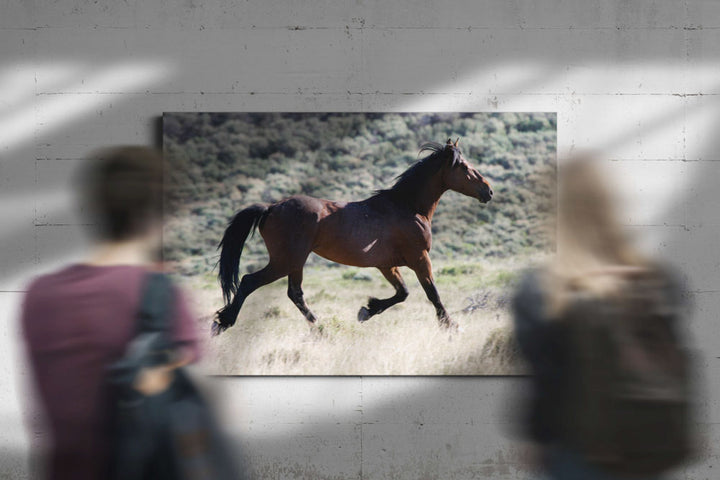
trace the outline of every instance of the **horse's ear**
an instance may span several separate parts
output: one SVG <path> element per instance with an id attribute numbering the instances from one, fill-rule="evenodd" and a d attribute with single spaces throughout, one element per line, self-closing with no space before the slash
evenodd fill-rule
<path id="1" fill-rule="evenodd" d="M 455 142 L 454 141 L 454 146 L 457 147 L 458 147 L 459 138 L 459 136 Z"/>
<path id="2" fill-rule="evenodd" d="M 452 141 L 451 138 L 448 138 L 447 143 L 447 145 L 452 145 Z"/>

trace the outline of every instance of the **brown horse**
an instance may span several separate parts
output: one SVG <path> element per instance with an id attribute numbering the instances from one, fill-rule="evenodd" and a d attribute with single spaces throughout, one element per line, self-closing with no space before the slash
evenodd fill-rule
<path id="1" fill-rule="evenodd" d="M 421 150 L 433 152 L 401 174 L 390 189 L 379 191 L 369 198 L 356 202 L 337 202 L 299 195 L 270 205 L 256 204 L 237 212 L 229 224 L 220 243 L 219 277 L 226 305 L 219 311 L 211 331 L 215 336 L 234 324 L 245 298 L 260 287 L 288 275 L 288 296 L 311 324 L 315 324 L 316 318 L 305 302 L 301 286 L 305 261 L 311 252 L 338 263 L 360 267 L 377 267 L 395 289 L 395 295 L 385 299 L 370 298 L 367 305 L 360 308 L 357 318 L 361 323 L 406 299 L 408 292 L 398 267 L 407 266 L 414 271 L 428 298 L 434 304 L 440 325 L 447 327 L 458 327 L 447 314 L 434 284 L 429 253 L 431 246 L 431 221 L 440 198 L 445 191 L 452 190 L 477 199 L 486 204 L 493 196 L 492 189 L 483 176 L 464 159 L 457 145 L 449 140 L 446 145 L 433 142 L 422 145 Z M 246 238 L 255 228 L 259 229 L 269 253 L 269 263 L 261 270 L 245 275 L 238 283 L 239 261 Z"/>

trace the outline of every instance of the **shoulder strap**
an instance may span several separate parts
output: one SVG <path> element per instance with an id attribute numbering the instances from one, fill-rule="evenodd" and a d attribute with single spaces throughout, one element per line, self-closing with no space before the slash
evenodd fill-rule
<path id="1" fill-rule="evenodd" d="M 172 315 L 173 299 L 174 297 L 173 288 L 169 278 L 164 274 L 156 272 L 151 272 L 145 276 L 139 310 L 137 328 L 138 334 L 145 333 L 168 332 Z"/>
<path id="2" fill-rule="evenodd" d="M 174 294 L 171 283 L 168 277 L 160 273 L 153 272 L 145 275 L 142 281 L 142 286 L 140 304 L 137 315 L 135 336 L 128 345 L 123 356 L 118 360 L 109 366 L 109 382 L 126 392 L 133 392 L 132 383 L 139 368 L 168 363 L 171 354 L 170 323 L 172 312 Z"/>

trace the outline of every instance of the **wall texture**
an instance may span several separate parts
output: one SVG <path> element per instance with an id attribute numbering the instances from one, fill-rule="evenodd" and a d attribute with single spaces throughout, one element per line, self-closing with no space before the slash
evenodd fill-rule
<path id="1" fill-rule="evenodd" d="M 72 0 L 43 1 L 0 0 L 0 312 L 6 326 L 0 334 L 0 478 L 25 478 L 29 473 L 26 386 L 26 372 L 17 338 L 17 315 L 23 287 L 31 276 L 82 256 L 87 244 L 72 203 L 71 178 L 89 150 L 105 144 L 158 142 L 158 116 L 164 111 L 441 111 L 558 111 L 558 142 L 560 155 L 582 148 L 598 149 L 607 158 L 624 201 L 623 220 L 651 251 L 676 263 L 687 275 L 696 312 L 688 327 L 696 342 L 705 387 L 701 425 L 710 439 L 701 461 L 677 472 L 678 479 L 716 478 L 720 416 L 717 312 L 720 305 L 720 217 L 716 187 L 720 177 L 718 124 L 720 77 L 720 4 L 712 1 L 641 0 L 596 2 L 587 0 L 343 1 L 298 2 L 215 0 L 108 1 Z M 510 434 L 513 417 L 506 404 L 523 387 L 522 378 L 351 378 L 223 378 L 214 385 L 227 427 L 256 478 L 359 479 L 530 478 L 528 459 Z"/>

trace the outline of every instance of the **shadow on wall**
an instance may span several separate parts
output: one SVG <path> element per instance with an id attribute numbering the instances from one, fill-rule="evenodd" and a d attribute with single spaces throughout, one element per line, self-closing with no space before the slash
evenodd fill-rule
<path id="1" fill-rule="evenodd" d="M 658 41 L 653 35 L 639 38 L 631 49 L 622 48 L 630 35 L 636 35 L 636 29 L 612 33 L 590 30 L 599 40 L 591 44 L 574 41 L 587 34 L 587 29 L 564 29 L 532 30 L 524 34 L 512 29 L 491 30 L 481 29 L 456 30 L 451 28 L 432 43 L 391 41 L 392 37 L 411 33 L 391 30 L 376 39 L 368 26 L 363 41 L 371 47 L 382 39 L 383 48 L 366 48 L 368 71 L 375 65 L 396 64 L 399 58 L 432 58 L 434 68 L 423 68 L 422 75 L 406 75 L 403 79 L 403 91 L 371 92 L 366 94 L 397 95 L 403 111 L 430 109 L 455 92 L 471 102 L 469 95 L 481 88 L 491 94 L 513 100 L 512 109 L 531 110 L 522 106 L 524 101 L 536 106 L 539 98 L 546 105 L 557 105 L 559 100 L 599 88 L 597 75 L 582 74 L 591 70 L 612 82 L 626 69 L 635 77 L 650 74 L 636 71 L 641 64 L 646 71 L 662 74 L 664 62 L 667 70 L 689 71 L 699 65 L 687 65 L 685 52 L 667 48 L 667 42 Z M 99 99 L 115 98 L 116 103 L 143 103 L 141 95 L 128 99 L 118 92 L 163 92 L 162 87 L 154 87 L 185 76 L 193 69 L 181 63 L 178 56 L 178 69 L 171 69 L 170 57 L 161 61 L 130 62 L 121 58 L 96 72 L 88 73 L 88 66 L 69 61 L 35 67 L 49 77 L 40 83 L 39 92 L 0 118 L 0 124 L 13 126 L 1 134 L 0 145 L 4 147 L 3 155 L 10 159 L 14 152 L 31 146 L 35 138 L 51 131 L 61 135 L 75 124 L 95 120 Z M 7 258 L 2 261 L 6 279 L 37 271 L 35 265 L 28 265 L 26 258 Z M 36 227 L 25 222 L 4 228 L 7 240 L 18 246 Z M 687 112 L 675 111 L 648 120 L 644 128 L 660 129 L 694 108 L 688 105 Z M 605 145 L 593 145 L 597 150 L 631 141 L 638 132 L 632 128 L 620 130 L 615 138 L 608 138 Z M 28 190 L 30 186 L 8 181 L 3 187 L 2 198 Z M 59 246 L 41 261 L 61 259 L 69 254 L 73 243 Z M 612 78 L 601 75 L 615 55 L 623 60 Z M 372 78 L 378 83 L 396 84 L 385 69 L 379 68 Z M 479 66 L 468 59 L 491 52 L 495 61 Z M 77 91 L 91 92 L 78 102 L 77 96 L 56 94 Z M 566 72 L 567 66 L 579 66 L 580 76 L 574 76 Z M 456 53 L 452 57 L 442 53 L 450 43 Z M 41 112 L 42 124 L 37 131 L 35 111 Z M 18 157 L 11 162 L 28 162 L 34 159 Z M 73 74 L 82 79 L 81 87 L 73 82 Z M 274 61 L 272 57 L 264 57 L 269 66 Z M 621 88 L 635 89 L 619 81 Z M 295 32 L 302 40 L 303 30 Z M 9 65 L 4 68 L 9 71 L 16 67 Z M 601 85 L 606 91 L 613 86 Z M 499 109 L 503 110 L 504 103 L 501 99 Z"/>
<path id="2" fill-rule="evenodd" d="M 379 403 L 359 405 L 363 416 L 372 420 L 348 421 L 340 424 L 314 423 L 299 424 L 290 434 L 275 423 L 255 424 L 247 430 L 258 433 L 237 435 L 235 440 L 247 466 L 259 478 L 290 476 L 297 478 L 381 478 L 389 475 L 401 478 L 464 478 L 478 473 L 494 478 L 531 478 L 531 472 L 519 457 L 520 448 L 509 438 L 498 444 L 498 438 L 505 433 L 514 419 L 495 411 L 509 393 L 522 388 L 522 379 L 427 379 L 408 401 L 412 409 L 394 399 Z M 687 195 L 671 203 L 669 211 L 661 213 L 659 218 L 685 218 L 684 224 L 676 226 L 654 225 L 635 225 L 630 228 L 643 234 L 660 232 L 655 254 L 677 264 L 686 272 L 700 273 L 691 282 L 694 301 L 702 305 L 715 300 L 712 270 L 704 267 L 707 262 L 700 253 L 710 252 L 720 224 L 714 205 L 717 181 L 720 177 L 720 162 L 684 162 L 687 176 L 692 179 L 685 188 Z M 693 321 L 693 335 L 701 341 L 711 338 L 709 317 L 699 315 Z M 23 459 L 21 452 L 6 452 L 8 461 L 22 469 Z M 444 411 L 447 415 L 424 421 L 418 421 L 426 411 Z M 33 229 L 12 233 L 20 239 L 31 237 Z M 488 381 L 496 384 L 495 394 L 487 399 Z M 462 392 L 462 397 L 448 401 L 448 392 Z M 699 343 L 702 352 L 710 351 L 713 345 Z M 286 383 L 288 379 L 268 378 L 266 382 Z M 57 250 L 56 254 L 60 259 L 65 253 Z"/>
<path id="3" fill-rule="evenodd" d="M 85 120 L 96 121 L 105 106 L 128 92 L 141 91 L 168 79 L 174 73 L 167 61 L 119 61 L 102 66 L 94 61 L 92 67 L 74 61 L 31 64 L 24 57 L 15 65 L 0 65 L 0 104 L 8 107 L 0 112 L 0 159 L 1 163 L 0 190 L 0 216 L 6 220 L 0 233 L 0 243 L 12 253 L 0 256 L 0 269 L 3 275 L 0 291 L 17 291 L 27 284 L 30 275 L 41 273 L 36 264 L 53 265 L 85 246 L 82 241 L 78 244 L 78 224 L 49 224 L 41 217 L 72 209 L 67 193 L 74 186 L 59 182 L 65 178 L 61 175 L 48 185 L 39 182 L 37 163 L 40 151 L 52 151 L 50 160 L 68 160 L 54 153 L 51 145 L 41 144 L 42 140 L 62 138 L 78 123 L 82 124 Z M 69 241 L 61 235 L 58 243 L 47 237 L 47 249 L 42 244 L 49 231 L 41 229 L 47 226 L 66 231 Z M 53 193 L 58 193 L 57 202 L 39 199 Z M 104 142 L 99 140 L 81 150 L 93 149 Z M 77 148 L 72 141 L 70 150 Z"/>
<path id="4" fill-rule="evenodd" d="M 500 433 L 511 419 L 496 410 L 512 392 L 522 388 L 523 379 L 427 379 L 406 398 L 399 394 L 382 402 L 357 405 L 361 417 L 352 412 L 335 423 L 297 423 L 291 433 L 270 419 L 262 424 L 253 424 L 253 418 L 241 422 L 252 435 L 244 434 L 238 441 L 247 463 L 259 477 L 330 478 L 377 478 L 395 475 L 400 478 L 461 478 L 481 475 L 494 478 L 530 478 L 523 464 L 513 460 L 518 448 L 509 439 L 498 446 Z M 691 293 L 698 310 L 692 321 L 692 334 L 703 355 L 715 348 L 712 314 L 720 306 L 716 276 L 717 259 L 713 257 L 720 228 L 720 215 L 717 208 L 717 185 L 720 178 L 720 163 L 700 153 L 682 159 L 703 158 L 702 162 L 684 161 L 686 182 L 683 193 L 656 218 L 683 218 L 682 225 L 666 226 L 660 221 L 652 225 L 631 226 L 642 233 L 656 233 L 655 254 L 678 265 L 690 277 Z M 559 42 L 566 43 L 576 34 L 563 30 L 551 34 L 549 42 L 528 42 L 520 48 L 511 42 L 491 41 L 496 57 L 512 59 L 513 71 L 519 71 L 529 62 L 542 67 L 507 90 L 508 95 L 518 95 L 517 105 L 522 105 L 523 93 L 534 86 L 547 84 L 547 73 L 577 63 L 601 69 L 610 61 L 602 43 L 586 48 L 551 48 Z M 447 68 L 428 68 L 420 75 L 407 78 L 406 93 L 441 91 L 448 79 Z M 636 50 L 621 53 L 628 64 L 685 60 L 670 57 L 663 44 L 649 40 Z M 17 220 L 4 225 L 0 243 L 22 244 L 35 236 L 39 227 Z M 3 258 L 3 277 L 15 277 L 37 272 L 37 265 L 28 263 L 27 258 Z M 702 152 L 718 152 L 720 139 L 710 134 L 720 122 L 714 116 L 705 125 L 696 125 L 701 131 L 684 133 L 709 139 L 703 146 Z M 460 53 L 451 61 L 437 58 L 461 78 L 472 78 L 477 67 Z M 407 44 L 386 42 L 389 48 L 368 54 L 368 65 L 383 64 L 383 58 L 407 58 L 407 54 L 395 50 Z M 67 117 L 60 109 L 55 113 L 53 127 L 60 133 L 93 109 L 89 104 Z M 648 121 L 644 127 L 651 130 L 663 128 L 678 116 L 690 114 L 700 105 L 687 102 L 685 112 L 676 111 Z M 13 472 L 18 461 L 18 472 L 23 471 L 24 452 L 1 451 L 3 472 Z M 652 131 L 629 130 L 607 140 L 607 145 L 594 145 L 600 151 Z M 64 242 L 42 259 L 43 263 L 63 259 L 73 252 L 73 242 Z M 18 184 L 2 191 L 2 198 L 19 195 L 32 186 Z M 11 151 L 28 149 L 33 138 L 19 135 Z M 300 384 L 302 379 L 266 378 L 267 383 Z M 434 48 L 442 49 L 449 46 L 453 38 L 449 35 Z M 481 66 L 484 72 L 499 71 L 496 63 Z M 555 88 L 558 97 L 568 95 L 562 87 Z M 412 110 L 412 99 L 400 110 Z M 476 91 L 478 83 L 469 84 L 469 92 Z M 33 102 L 32 109 L 43 108 L 42 104 Z M 244 405 L 236 405 L 242 418 Z M 435 418 L 429 412 L 445 412 Z M 11 161 L 34 161 L 26 157 Z M 142 102 L 143 98 L 134 98 L 132 102 Z M 429 414 L 430 420 L 418 420 Z M 118 94 L 117 102 L 126 101 Z M 652 176 L 651 164 L 646 171 Z M 684 67 L 691 76 L 691 67 Z M 454 83 L 447 90 L 455 91 Z"/>

